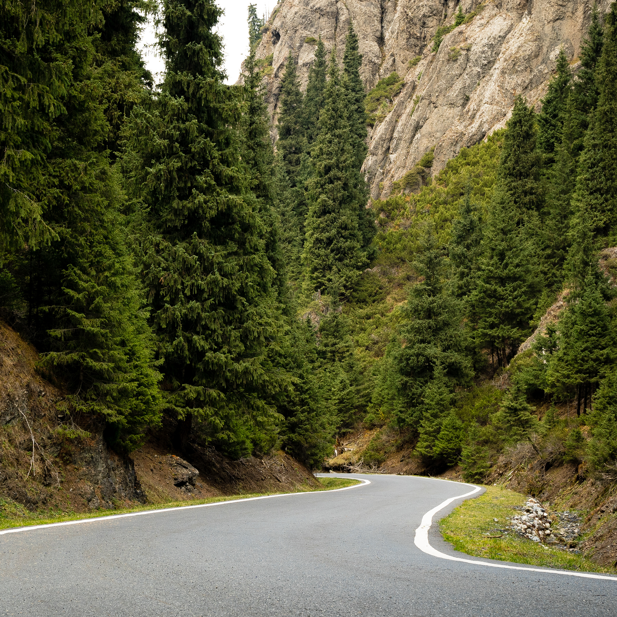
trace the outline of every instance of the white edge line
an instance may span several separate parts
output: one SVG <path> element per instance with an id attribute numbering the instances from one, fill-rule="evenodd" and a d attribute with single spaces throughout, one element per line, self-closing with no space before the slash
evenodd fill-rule
<path id="1" fill-rule="evenodd" d="M 414 544 L 423 552 L 432 556 L 447 560 L 494 568 L 517 570 L 578 577 L 613 581 L 617 583 L 617 577 L 606 576 L 588 573 L 582 573 L 563 570 L 544 569 L 529 567 L 508 565 L 499 563 L 490 563 L 448 555 L 441 552 L 430 545 L 428 534 L 432 524 L 433 516 L 438 512 L 446 507 L 454 501 L 470 497 L 480 491 L 481 487 L 474 487 L 472 491 L 446 500 L 425 514 L 422 519 L 420 526 L 416 530 L 414 540 Z M 464 486 L 474 486 L 469 484 L 461 484 Z"/>
<path id="2" fill-rule="evenodd" d="M 16 528 L 12 528 L 0 531 L 0 535 L 25 532 L 56 527 L 82 524 L 105 521 L 116 519 L 171 512 L 175 512 L 192 509 L 219 506 L 237 503 L 242 503 L 259 500 L 304 495 L 312 495 L 337 492 L 357 488 L 371 483 L 368 479 L 352 478 L 362 483 L 342 488 L 318 491 L 311 491 L 292 493 L 285 493 L 240 499 L 229 500 L 211 503 L 182 506 L 170 508 L 157 509 L 114 515 L 82 519 L 62 522 L 28 526 Z"/>

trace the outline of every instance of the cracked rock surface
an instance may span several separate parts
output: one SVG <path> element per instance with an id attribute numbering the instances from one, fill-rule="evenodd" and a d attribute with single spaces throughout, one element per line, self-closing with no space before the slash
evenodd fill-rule
<path id="1" fill-rule="evenodd" d="M 406 84 L 394 100 L 387 117 L 369 132 L 369 151 L 364 167 L 373 199 L 388 196 L 393 184 L 415 165 L 426 152 L 435 146 L 435 158 L 432 173 L 437 173 L 463 148 L 476 144 L 493 131 L 504 126 L 510 114 L 516 96 L 522 93 L 533 105 L 538 105 L 554 72 L 556 57 L 562 47 L 576 71 L 582 41 L 589 25 L 594 0 L 485 0 L 317 0 L 281 0 L 268 24 L 257 53 L 258 58 L 272 57 L 272 71 L 266 78 L 270 110 L 276 122 L 281 79 L 289 52 L 297 59 L 299 80 L 305 89 L 310 67 L 314 59 L 315 40 L 320 34 L 328 50 L 336 46 L 338 59 L 342 61 L 346 33 L 351 19 L 359 38 L 360 50 L 363 55 L 362 76 L 367 90 L 395 70 Z M 452 25 L 459 6 L 466 15 L 477 14 L 444 37 L 437 53 L 433 53 L 433 37 L 440 26 Z M 602 14 L 608 10 L 611 0 L 599 0 L 598 7 Z M 409 61 L 418 57 L 419 61 L 411 67 Z"/>

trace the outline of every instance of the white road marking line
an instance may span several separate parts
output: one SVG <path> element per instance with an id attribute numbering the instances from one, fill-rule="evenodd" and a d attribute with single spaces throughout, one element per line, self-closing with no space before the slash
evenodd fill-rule
<path id="1" fill-rule="evenodd" d="M 219 506 L 236 503 L 241 503 L 265 499 L 286 497 L 304 495 L 311 495 L 336 492 L 353 489 L 372 483 L 367 479 L 353 478 L 361 482 L 361 484 L 341 488 L 322 491 L 312 491 L 271 495 L 250 498 L 230 500 L 212 503 L 183 506 L 171 508 L 157 509 L 114 515 L 83 519 L 61 522 L 6 529 L 0 531 L 0 535 L 15 533 L 19 533 L 41 529 L 45 529 L 62 526 L 76 525 L 81 524 L 111 520 L 115 519 L 148 515 L 192 509 Z"/>
<path id="2" fill-rule="evenodd" d="M 474 487 L 474 490 L 459 496 L 448 499 L 425 514 L 422 519 L 420 526 L 416 529 L 414 541 L 416 547 L 425 553 L 439 558 L 454 561 L 495 568 L 527 571 L 595 579 L 606 580 L 617 582 L 617 577 L 561 570 L 545 569 L 521 566 L 515 566 L 497 563 L 490 563 L 457 557 L 445 554 L 437 550 L 430 545 L 428 537 L 428 533 L 432 524 L 432 519 L 435 514 L 456 500 L 463 498 L 469 497 L 482 490 L 478 487 Z M 465 483 L 463 486 L 474 486 Z"/>

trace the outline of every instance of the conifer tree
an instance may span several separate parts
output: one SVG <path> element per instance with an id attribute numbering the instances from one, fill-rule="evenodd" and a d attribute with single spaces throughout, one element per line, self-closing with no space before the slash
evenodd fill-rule
<path id="1" fill-rule="evenodd" d="M 61 6 L 44 0 L 36 3 L 4 3 L 0 9 L 0 64 L 0 108 L 5 132 L 0 133 L 4 155 L 0 168 L 0 212 L 3 222 L 0 235 L 15 250 L 12 262 L 28 308 L 25 323 L 29 337 L 43 354 L 43 366 L 65 384 L 75 409 L 103 416 L 107 426 L 106 436 L 119 448 L 130 450 L 138 445 L 146 428 L 159 422 L 158 374 L 153 365 L 153 343 L 132 256 L 127 248 L 126 221 L 122 211 L 125 200 L 118 175 L 112 171 L 105 143 L 111 129 L 101 94 L 107 83 L 101 64 L 101 40 L 97 31 L 115 7 L 106 2 L 91 6 L 69 1 Z"/>
<path id="2" fill-rule="evenodd" d="M 439 438 L 443 428 L 444 423 L 453 403 L 453 396 L 443 368 L 439 362 L 435 367 L 433 377 L 425 387 L 422 399 L 422 414 L 418 432 L 420 436 L 415 450 L 425 459 L 430 462 L 436 462 L 441 458 L 438 449 Z"/>
<path id="3" fill-rule="evenodd" d="M 320 35 L 315 52 L 315 59 L 309 71 L 308 83 L 304 99 L 303 111 L 304 121 L 304 132 L 307 144 L 307 148 L 310 148 L 317 138 L 319 130 L 319 115 L 324 105 L 324 97 L 327 78 L 327 62 L 325 46 Z"/>
<path id="4" fill-rule="evenodd" d="M 268 402 L 281 386 L 276 372 L 268 372 L 267 342 L 276 339 L 277 312 L 273 310 L 271 289 L 274 273 L 263 243 L 265 232 L 259 205 L 249 190 L 241 159 L 240 143 L 234 127 L 239 125 L 241 107 L 237 91 L 223 84 L 221 37 L 214 30 L 221 11 L 212 0 L 164 0 L 163 11 L 164 34 L 161 41 L 167 70 L 162 92 L 151 108 L 134 111 L 127 135 L 128 152 L 124 160 L 135 194 L 142 197 L 148 233 L 142 245 L 143 276 L 152 304 L 152 319 L 163 361 L 166 409 L 179 417 L 177 440 L 180 447 L 186 442 L 193 418 L 199 421 L 202 438 L 236 457 L 249 453 L 255 444 L 271 444 L 279 417 Z"/>
<path id="5" fill-rule="evenodd" d="M 482 253 L 482 224 L 481 215 L 477 206 L 471 202 L 471 190 L 469 184 L 466 188 L 464 197 L 460 204 L 458 214 L 452 225 L 452 232 L 449 250 L 449 256 L 452 266 L 453 294 L 460 299 L 466 300 L 464 304 L 468 305 L 470 296 L 475 288 L 479 261 Z"/>
<path id="6" fill-rule="evenodd" d="M 353 168 L 353 154 L 348 120 L 334 51 L 331 58 L 323 108 L 319 120 L 319 135 L 312 151 L 313 176 L 309 183 L 309 210 L 306 221 L 306 235 L 303 256 L 307 289 L 316 290 L 327 290 L 336 289 L 345 294 L 352 288 L 366 263 L 366 258 L 362 248 L 362 240 L 358 224 L 358 203 L 357 184 L 349 170 Z"/>
<path id="7" fill-rule="evenodd" d="M 421 279 L 411 287 L 406 305 L 402 309 L 403 320 L 397 341 L 393 342 L 387 353 L 397 374 L 392 384 L 395 389 L 395 398 L 401 402 L 392 412 L 399 426 L 410 426 L 417 431 L 423 415 L 425 390 L 435 377 L 435 369 L 439 366 L 450 389 L 457 385 L 467 383 L 472 374 L 469 356 L 468 337 L 462 326 L 459 303 L 444 287 L 444 257 L 432 230 L 428 227 L 421 239 L 421 252 L 414 266 Z"/>
<path id="8" fill-rule="evenodd" d="M 604 37 L 604 29 L 596 6 L 594 5 L 591 21 L 586 38 L 582 43 L 580 57 L 581 67 L 573 81 L 572 94 L 572 107 L 571 122 L 572 126 L 571 147 L 574 156 L 577 160 L 583 149 L 584 136 L 590 123 L 592 113 L 598 103 L 598 88 L 596 82 L 595 72 L 602 53 Z"/>
<path id="9" fill-rule="evenodd" d="M 462 449 L 462 443 L 463 425 L 453 409 L 451 409 L 444 419 L 434 450 L 435 455 L 448 466 L 453 466 L 457 464 L 460 458 Z"/>
<path id="10" fill-rule="evenodd" d="M 607 236 L 613 234 L 617 225 L 617 4 L 613 3 L 608 15 L 601 56 L 596 71 L 596 83 L 598 90 L 598 103 L 591 116 L 590 124 L 584 139 L 584 150 L 580 158 L 576 188 L 573 199 L 574 215 L 589 221 L 594 235 Z"/>
<path id="11" fill-rule="evenodd" d="M 604 471 L 609 464 L 614 466 L 617 459 L 617 375 L 613 369 L 602 382 L 594 398 L 594 410 L 591 418 L 593 425 L 592 438 L 588 445 L 587 451 L 592 465 L 595 470 Z"/>
<path id="12" fill-rule="evenodd" d="M 556 290 L 563 281 L 564 275 L 563 271 L 571 244 L 570 232 L 572 211 L 571 201 L 576 182 L 576 174 L 577 162 L 574 147 L 576 129 L 575 122 L 574 95 L 570 89 L 564 117 L 561 143 L 557 145 L 555 152 L 555 161 L 552 167 L 548 170 L 547 179 L 546 215 L 543 227 L 542 237 L 545 250 L 547 286 L 552 290 Z"/>
<path id="13" fill-rule="evenodd" d="M 593 266 L 588 273 L 582 286 L 570 294 L 566 312 L 559 324 L 559 349 L 552 357 L 549 365 L 547 378 L 551 389 L 558 394 L 571 393 L 575 388 L 577 396 L 577 415 L 586 410 L 594 390 L 600 382 L 613 358 L 613 338 L 608 310 L 602 291 L 604 284 L 603 278 L 597 267 Z"/>
<path id="14" fill-rule="evenodd" d="M 490 470 L 489 455 L 487 448 L 480 443 L 480 428 L 474 423 L 469 431 L 461 452 L 461 466 L 463 470 L 463 478 L 469 482 L 482 482 Z"/>
<path id="15" fill-rule="evenodd" d="M 303 108 L 303 96 L 300 90 L 300 85 L 298 80 L 295 62 L 290 52 L 281 83 L 280 106 L 280 113 L 278 121 L 278 135 L 277 148 L 281 153 L 283 168 L 290 189 L 300 189 L 302 181 L 300 172 L 302 157 L 306 147 L 305 142 Z M 295 193 L 294 198 L 299 197 Z"/>
<path id="16" fill-rule="evenodd" d="M 528 107 L 524 99 L 519 95 L 515 102 L 511 118 L 508 122 L 502 149 L 499 172 L 499 180 L 501 187 L 509 196 L 516 209 L 517 224 L 521 225 L 528 219 L 530 214 L 541 210 L 543 203 L 543 195 L 541 179 L 541 156 L 536 148 L 535 114 L 532 108 Z"/>
<path id="17" fill-rule="evenodd" d="M 535 424 L 533 414 L 534 408 L 527 403 L 524 390 L 519 383 L 515 380 L 513 384 L 508 390 L 502 402 L 500 410 L 494 417 L 494 421 L 496 425 L 500 426 L 508 440 L 514 442 L 518 442 L 525 438 L 528 438 Z"/>
<path id="18" fill-rule="evenodd" d="M 476 334 L 478 343 L 483 347 L 488 347 L 492 356 L 496 356 L 497 364 L 503 366 L 514 356 L 519 344 L 531 333 L 530 323 L 535 310 L 539 286 L 536 264 L 537 260 L 532 242 L 526 233 L 526 228 L 519 226 L 520 212 L 510 195 L 499 185 L 495 190 L 484 234 L 484 254 L 480 262 L 476 287 L 470 300 L 473 313 L 477 319 Z"/>
<path id="19" fill-rule="evenodd" d="M 262 37 L 261 30 L 265 24 L 264 19 L 259 17 L 257 14 L 257 4 L 249 4 L 248 10 L 249 18 L 248 16 L 249 34 L 249 45 L 251 50 L 257 47 L 258 44 Z"/>
<path id="20" fill-rule="evenodd" d="M 361 171 L 368 149 L 367 144 L 367 119 L 365 107 L 366 94 L 360 74 L 360 70 L 362 63 L 362 56 L 359 52 L 359 42 L 351 21 L 350 22 L 345 47 L 343 62 L 343 73 L 341 83 L 347 107 L 351 141 L 354 154 L 354 160 L 350 173 L 354 176 L 357 183 L 358 198 L 358 223 L 362 238 L 363 248 L 368 249 L 376 233 L 372 211 L 367 206 L 369 195 L 368 185 Z M 366 253 L 368 258 L 372 258 L 373 254 L 370 250 Z"/>
<path id="21" fill-rule="evenodd" d="M 568 60 L 562 48 L 558 56 L 556 66 L 557 73 L 550 83 L 546 97 L 542 100 L 542 110 L 537 119 L 538 125 L 538 133 L 537 144 L 538 148 L 545 156 L 545 165 L 551 165 L 554 161 L 556 148 L 562 142 L 565 113 L 570 91 L 572 76 Z"/>
<path id="22" fill-rule="evenodd" d="M 362 166 L 368 149 L 366 142 L 367 136 L 365 102 L 366 95 L 360 72 L 362 57 L 359 52 L 359 44 L 358 37 L 353 28 L 353 23 L 350 21 L 347 35 L 343 60 L 343 71 L 341 83 L 346 103 L 354 154 L 354 166 L 359 170 Z"/>

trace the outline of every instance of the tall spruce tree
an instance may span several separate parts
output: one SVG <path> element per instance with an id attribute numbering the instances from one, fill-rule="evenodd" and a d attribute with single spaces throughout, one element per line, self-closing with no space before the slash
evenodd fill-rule
<path id="1" fill-rule="evenodd" d="M 586 38 L 582 43 L 580 55 L 581 67 L 573 81 L 572 96 L 572 112 L 571 116 L 572 132 L 571 141 L 573 155 L 577 160 L 584 147 L 583 143 L 585 134 L 590 123 L 592 113 L 597 104 L 599 94 L 595 75 L 597 66 L 601 57 L 604 39 L 604 28 L 596 6 L 594 5 L 591 21 Z"/>
<path id="2" fill-rule="evenodd" d="M 346 40 L 343 62 L 342 89 L 346 101 L 351 141 L 354 154 L 354 163 L 350 171 L 355 177 L 358 194 L 358 222 L 364 248 L 369 249 L 376 232 L 373 214 L 367 203 L 369 199 L 369 192 L 367 183 L 361 171 L 368 149 L 367 144 L 367 118 L 365 108 L 365 102 L 366 94 L 360 74 L 360 70 L 362 63 L 362 56 L 359 52 L 359 42 L 351 21 L 350 22 Z M 367 257 L 372 258 L 372 251 L 368 250 Z"/>
<path id="3" fill-rule="evenodd" d="M 536 147 L 535 113 L 532 108 L 527 105 L 523 97 L 518 96 L 515 101 L 512 115 L 507 124 L 501 155 L 499 173 L 499 182 L 503 190 L 509 195 L 516 210 L 516 222 L 520 225 L 527 222 L 533 213 L 539 213 L 543 205 L 543 193 L 541 177 L 541 156 Z"/>
<path id="4" fill-rule="evenodd" d="M 573 199 L 574 215 L 589 221 L 594 235 L 610 236 L 609 242 L 613 241 L 617 228 L 617 4 L 613 3 L 606 20 L 606 28 L 601 56 L 596 71 L 596 85 L 598 89 L 598 103 L 591 116 L 590 124 L 584 139 L 584 149 L 580 159 L 576 188 Z"/>
<path id="5" fill-rule="evenodd" d="M 10 261 L 28 307 L 24 323 L 19 324 L 43 354 L 43 365 L 66 385 L 75 409 L 101 415 L 107 425 L 107 437 L 123 450 L 138 446 L 146 427 L 159 421 L 158 375 L 153 365 L 153 343 L 132 257 L 127 247 L 126 220 L 122 211 L 125 201 L 118 176 L 111 168 L 105 142 L 111 129 L 101 94 L 109 84 L 100 66 L 102 57 L 98 29 L 114 7 L 111 2 L 90 6 L 68 2 L 62 7 L 46 1 L 35 3 L 5 3 L 0 10 L 1 63 L 8 69 L 0 72 L 8 89 L 1 88 L 0 99 L 8 132 L 2 134 L 5 157 L 0 166 L 0 206 L 4 211 L 2 231 L 16 250 Z M 41 229 L 47 230 L 47 243 L 40 243 Z M 5 101 L 15 103 L 4 108 Z"/>
<path id="6" fill-rule="evenodd" d="M 304 128 L 304 132 L 307 144 L 307 148 L 310 148 L 317 138 L 319 130 L 319 116 L 324 104 L 324 99 L 327 76 L 327 59 L 325 46 L 320 35 L 315 52 L 315 59 L 309 71 L 308 83 L 304 99 L 303 112 Z"/>
<path id="7" fill-rule="evenodd" d="M 267 342 L 276 339 L 277 312 L 272 310 L 271 286 L 275 274 L 267 256 L 263 239 L 266 234 L 258 203 L 247 185 L 236 128 L 240 120 L 241 105 L 238 92 L 223 84 L 221 39 L 215 30 L 221 11 L 212 0 L 164 0 L 163 11 L 164 34 L 161 40 L 167 71 L 161 94 L 151 108 L 134 111 L 127 135 L 127 154 L 125 160 L 135 194 L 143 199 L 148 234 L 142 245 L 143 276 L 152 305 L 152 320 L 157 336 L 164 369 L 166 409 L 179 418 L 177 440 L 180 447 L 186 442 L 193 418 L 199 421 L 200 436 L 236 457 L 247 453 L 256 445 L 271 443 L 279 417 L 267 402 L 281 386 L 275 373 L 267 373 Z"/>
<path id="8" fill-rule="evenodd" d="M 473 314 L 477 320 L 476 327 L 477 342 L 483 348 L 487 348 L 500 366 L 504 366 L 515 354 L 519 345 L 531 332 L 531 321 L 536 307 L 539 285 L 534 246 L 526 231 L 526 227 L 516 224 L 520 219 L 520 210 L 514 203 L 512 197 L 499 185 L 495 190 L 484 233 L 484 254 L 480 261 L 476 286 L 470 301 Z"/>
<path id="9" fill-rule="evenodd" d="M 348 119 L 335 55 L 333 51 L 330 62 L 329 77 L 325 92 L 324 107 L 319 118 L 319 135 L 312 151 L 313 176 L 309 182 L 309 209 L 306 221 L 306 233 L 303 257 L 307 289 L 330 291 L 335 289 L 344 294 L 353 287 L 366 263 L 358 221 L 358 199 L 357 184 L 352 172 L 354 160 Z"/>
<path id="10" fill-rule="evenodd" d="M 426 388 L 435 378 L 438 365 L 443 373 L 448 388 L 467 383 L 472 373 L 468 337 L 463 327 L 459 303 L 444 287 L 445 261 L 432 229 L 428 227 L 421 237 L 421 250 L 414 267 L 421 279 L 411 287 L 406 305 L 402 309 L 402 322 L 397 340 L 392 343 L 387 354 L 396 375 L 395 379 L 385 376 L 395 392 L 389 399 L 395 402 L 395 407 L 390 410 L 399 426 L 408 426 L 417 432 L 424 413 L 424 401 Z"/>
<path id="11" fill-rule="evenodd" d="M 261 30 L 265 23 L 264 19 L 259 17 L 257 13 L 257 4 L 249 4 L 248 11 L 249 39 L 249 45 L 251 49 L 255 49 L 262 36 Z"/>
<path id="12" fill-rule="evenodd" d="M 606 373 L 614 357 L 614 337 L 612 333 L 609 312 L 602 291 L 606 289 L 602 275 L 595 264 L 590 267 L 582 285 L 570 293 L 567 309 L 559 324 L 559 344 L 557 352 L 551 356 L 547 377 L 550 389 L 557 395 L 571 395 L 576 391 L 577 403 L 577 415 L 584 413 L 590 403 L 594 391 Z"/>
<path id="13" fill-rule="evenodd" d="M 570 90 L 572 75 L 566 53 L 561 49 L 557 58 L 556 69 L 557 73 L 550 83 L 546 97 L 542 100 L 542 110 L 537 119 L 538 125 L 538 133 L 537 144 L 538 148 L 545 156 L 545 164 L 550 165 L 554 162 L 556 149 L 562 141 L 563 135 L 563 127 Z"/>
<path id="14" fill-rule="evenodd" d="M 453 271 L 452 272 L 453 292 L 455 296 L 464 301 L 466 311 L 470 312 L 469 300 L 475 288 L 478 270 L 478 266 L 482 252 L 482 219 L 477 205 L 473 204 L 471 198 L 471 188 L 468 184 L 456 218 L 453 222 L 451 239 L 449 247 L 449 256 Z"/>
<path id="15" fill-rule="evenodd" d="M 305 140 L 303 110 L 303 97 L 298 79 L 295 61 L 290 52 L 281 83 L 280 106 L 280 112 L 278 120 L 278 135 L 277 148 L 280 152 L 284 171 L 290 189 L 302 189 L 301 168 L 302 156 L 306 149 Z"/>

